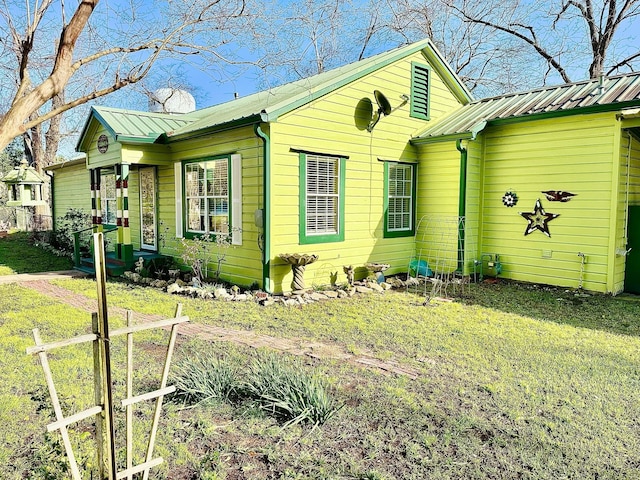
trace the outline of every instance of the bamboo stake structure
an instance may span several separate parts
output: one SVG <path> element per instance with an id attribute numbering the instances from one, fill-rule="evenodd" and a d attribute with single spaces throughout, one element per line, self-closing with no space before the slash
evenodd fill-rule
<path id="1" fill-rule="evenodd" d="M 93 416 L 95 420 L 99 480 L 133 480 L 135 474 L 143 473 L 144 479 L 148 479 L 150 470 L 164 462 L 162 457 L 152 458 L 164 396 L 175 391 L 175 386 L 167 386 L 169 371 L 177 336 L 178 325 L 189 321 L 188 317 L 182 315 L 182 305 L 178 304 L 173 318 L 134 325 L 132 312 L 127 312 L 127 327 L 110 331 L 109 327 L 106 294 L 106 263 L 102 233 L 98 232 L 94 236 L 96 275 L 96 280 L 98 291 L 98 312 L 92 314 L 92 333 L 45 344 L 41 340 L 38 329 L 33 330 L 35 346 L 27 348 L 27 354 L 37 354 L 42 366 L 54 409 L 56 420 L 47 426 L 48 431 L 60 431 L 68 459 L 73 480 L 82 480 L 69 436 L 68 426 Z M 95 406 L 68 416 L 64 416 L 48 362 L 47 352 L 55 349 L 89 342 L 93 345 L 94 396 Z M 146 330 L 170 327 L 171 331 L 159 389 L 134 396 L 133 387 L 133 334 Z M 117 472 L 115 440 L 114 415 L 111 370 L 110 343 L 112 338 L 126 334 L 127 349 L 126 382 L 126 398 L 122 400 L 122 406 L 126 408 L 126 470 Z M 153 419 L 144 462 L 138 465 L 133 466 L 133 406 L 141 401 L 156 400 Z"/>

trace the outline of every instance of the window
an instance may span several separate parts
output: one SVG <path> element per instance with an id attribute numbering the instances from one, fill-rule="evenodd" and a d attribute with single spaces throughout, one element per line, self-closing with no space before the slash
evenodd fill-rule
<path id="1" fill-rule="evenodd" d="M 116 187 L 115 174 L 112 172 L 105 172 L 101 174 L 100 183 L 101 215 L 103 224 L 116 225 L 117 221 L 117 210 Z"/>
<path id="2" fill-rule="evenodd" d="M 300 153 L 300 244 L 344 241 L 344 191 L 345 159 L 340 157 Z"/>
<path id="3" fill-rule="evenodd" d="M 412 63 L 410 107 L 410 115 L 413 117 L 425 120 L 429 120 L 430 118 L 429 110 L 430 70 L 429 66 L 416 63 Z"/>
<path id="4" fill-rule="evenodd" d="M 390 162 L 385 162 L 385 186 L 384 190 L 385 200 L 385 237 L 390 237 L 413 236 L 415 232 L 414 222 L 415 212 L 415 164 L 409 164 Z"/>
<path id="5" fill-rule="evenodd" d="M 186 224 L 186 232 L 194 234 L 228 234 L 230 225 L 229 210 L 229 157 L 195 162 L 185 164 L 184 169 Z"/>

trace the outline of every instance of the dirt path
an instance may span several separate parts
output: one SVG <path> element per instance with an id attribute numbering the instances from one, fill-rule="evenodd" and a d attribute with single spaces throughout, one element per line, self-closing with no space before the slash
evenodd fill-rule
<path id="1" fill-rule="evenodd" d="M 354 355 L 346 352 L 341 346 L 318 342 L 311 342 L 300 339 L 290 338 L 282 338 L 259 334 L 252 331 L 232 329 L 193 323 L 187 323 L 179 326 L 179 335 L 186 337 L 196 337 L 200 339 L 212 341 L 223 341 L 255 348 L 265 347 L 295 355 L 304 356 L 320 359 L 332 359 L 346 361 L 357 365 L 375 369 L 391 374 L 404 375 L 413 379 L 419 376 L 419 371 L 391 361 L 382 361 L 372 356 L 366 355 Z M 17 280 L 21 286 L 33 289 L 58 301 L 88 312 L 97 312 L 97 301 L 55 285 L 44 279 L 36 278 Z M 151 315 L 133 312 L 135 322 L 149 322 L 163 319 L 166 316 Z M 124 317 L 127 310 L 119 307 L 110 307 L 110 312 Z"/>

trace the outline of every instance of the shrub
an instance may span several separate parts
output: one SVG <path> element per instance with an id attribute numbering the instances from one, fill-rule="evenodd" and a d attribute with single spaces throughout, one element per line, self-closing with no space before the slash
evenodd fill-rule
<path id="1" fill-rule="evenodd" d="M 73 233 L 91 226 L 91 217 L 81 209 L 69 208 L 64 216 L 59 218 L 54 234 L 51 239 L 51 245 L 59 251 L 64 253 L 69 256 L 73 256 L 74 246 L 74 238 Z M 89 236 L 84 242 L 81 235 L 81 250 L 89 252 Z"/>

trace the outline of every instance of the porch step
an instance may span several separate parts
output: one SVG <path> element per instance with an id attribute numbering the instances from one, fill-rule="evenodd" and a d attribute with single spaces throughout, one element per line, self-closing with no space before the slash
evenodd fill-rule
<path id="1" fill-rule="evenodd" d="M 127 270 L 125 265 L 122 261 L 112 258 L 106 257 L 106 265 L 107 275 L 112 277 L 116 277 L 120 276 Z M 85 257 L 80 259 L 80 266 L 74 268 L 76 269 L 95 276 L 95 270 L 94 259 L 89 257 Z"/>

